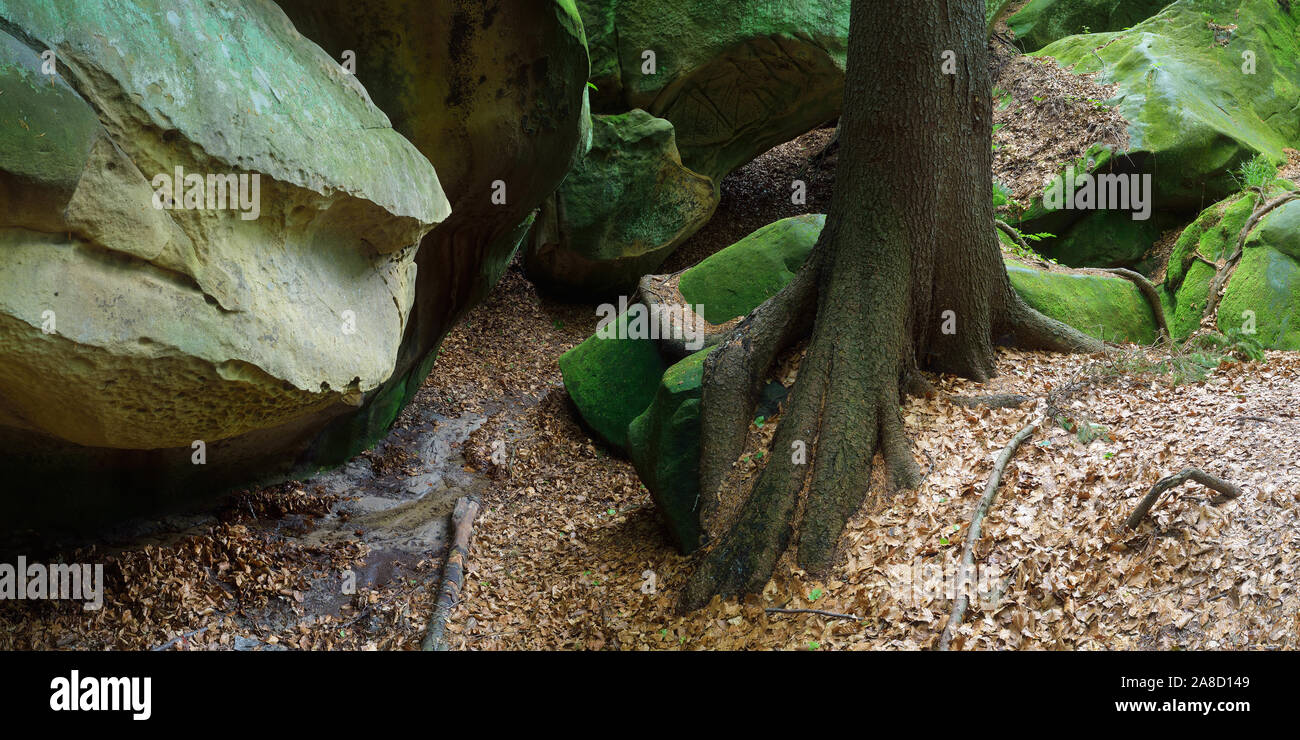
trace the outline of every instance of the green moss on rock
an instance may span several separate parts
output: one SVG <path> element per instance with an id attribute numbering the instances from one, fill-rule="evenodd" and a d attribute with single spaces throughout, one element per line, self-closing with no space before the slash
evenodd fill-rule
<path id="1" fill-rule="evenodd" d="M 1073 225 L 1063 237 L 1046 244 L 1041 250 L 1044 255 L 1074 267 L 1106 267 L 1138 265 L 1151 247 L 1164 231 L 1177 223 L 1177 218 L 1165 213 L 1157 213 L 1147 220 L 1133 220 L 1131 212 L 1120 210 L 1102 210 L 1089 213 Z"/>
<path id="2" fill-rule="evenodd" d="M 581 344 L 562 355 L 559 364 L 566 389 L 584 421 L 604 440 L 623 451 L 627 446 L 628 425 L 651 404 L 668 364 L 661 358 L 655 341 L 650 339 L 608 338 L 594 335 Z M 614 325 L 617 337 L 629 337 L 626 313 L 617 318 Z"/>
<path id="3" fill-rule="evenodd" d="M 654 272 L 680 244 L 709 220 L 719 199 L 713 181 L 683 166 L 676 146 L 672 124 L 638 109 L 624 114 L 592 117 L 593 139 L 591 150 L 574 165 L 531 233 L 525 264 L 531 279 L 551 289 L 589 297 L 632 291 L 641 276 Z"/>
<path id="4" fill-rule="evenodd" d="M 1108 341 L 1150 344 L 1156 340 L 1155 318 L 1150 306 L 1137 288 L 1129 281 L 1121 277 L 1098 274 L 1082 274 L 1037 269 L 1008 259 L 1006 266 L 1013 287 L 1028 304 L 1040 312 L 1092 336 Z"/>
<path id="5" fill-rule="evenodd" d="M 844 0 L 800 0 L 796 2 L 754 2 L 750 0 L 701 0 L 667 3 L 660 0 L 577 0 L 588 32 L 592 59 L 592 81 L 598 88 L 593 97 L 594 111 L 609 114 L 639 107 L 674 123 L 684 165 L 717 181 L 735 168 L 767 150 L 838 116 L 841 106 L 848 35 L 849 3 Z M 643 74 L 644 52 L 655 52 L 655 73 Z"/>
<path id="6" fill-rule="evenodd" d="M 720 324 L 736 317 L 745 315 L 774 295 L 789 282 L 812 250 L 825 224 L 825 215 L 813 214 L 793 217 L 772 223 L 754 232 L 740 241 L 714 254 L 683 274 L 678 288 L 689 304 L 703 306 L 702 315 L 712 324 Z"/>
<path id="7" fill-rule="evenodd" d="M 1207 197 L 1222 198 L 1237 188 L 1229 173 L 1240 163 L 1260 151 L 1281 162 L 1283 148 L 1300 143 L 1300 116 L 1296 116 L 1296 101 L 1300 99 L 1300 13 L 1278 3 L 1249 0 L 1175 0 L 1159 14 L 1127 30 L 1066 37 L 1043 48 L 1036 54 L 1053 57 L 1076 73 L 1097 73 L 1100 81 L 1120 85 L 1116 99 L 1120 112 L 1129 123 L 1130 159 L 1153 176 L 1156 209 L 1199 208 Z M 1255 55 L 1255 73 L 1243 73 L 1243 55 L 1247 50 Z"/>
<path id="8" fill-rule="evenodd" d="M 1072 35 L 1120 30 L 1146 19 L 1157 13 L 1168 4 L 1169 0 L 1031 0 L 1007 20 L 1008 26 L 1028 51 L 1036 50 L 1056 40 Z"/>
<path id="9" fill-rule="evenodd" d="M 1264 346 L 1282 350 L 1300 350 L 1300 265 L 1291 257 L 1269 246 L 1259 245 L 1245 250 L 1242 259 L 1229 281 L 1218 310 L 1218 325 L 1221 331 L 1247 330 L 1253 322 L 1254 336 Z"/>
<path id="10" fill-rule="evenodd" d="M 664 373 L 652 403 L 628 428 L 628 453 L 638 473 L 651 495 L 681 551 L 688 553 L 699 547 L 700 523 L 698 514 L 700 435 L 700 411 L 704 359 L 713 348 L 692 354 L 674 365 Z"/>

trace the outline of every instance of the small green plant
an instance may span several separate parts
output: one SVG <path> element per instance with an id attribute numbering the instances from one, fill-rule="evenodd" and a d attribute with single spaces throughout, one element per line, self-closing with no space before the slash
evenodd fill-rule
<path id="1" fill-rule="evenodd" d="M 1189 343 L 1208 354 L 1216 355 L 1224 359 L 1230 358 L 1243 362 L 1260 362 L 1265 360 L 1265 349 L 1262 343 L 1251 334 L 1247 334 L 1236 328 L 1231 328 L 1224 334 L 1211 333 L 1199 335 Z"/>
<path id="2" fill-rule="evenodd" d="M 1104 426 L 1085 420 L 1077 420 L 1072 417 L 1068 417 L 1061 414 L 1055 414 L 1054 421 L 1064 430 L 1074 434 L 1077 440 L 1085 446 L 1098 439 L 1112 440 L 1109 430 Z"/>
<path id="3" fill-rule="evenodd" d="M 992 203 L 995 209 L 1004 206 L 1013 207 L 1018 209 L 1022 208 L 1021 204 L 1012 198 L 1012 194 L 1009 188 L 995 179 L 992 184 Z"/>
<path id="4" fill-rule="evenodd" d="M 1241 164 L 1232 176 L 1240 190 L 1258 189 L 1266 195 L 1277 177 L 1278 167 L 1265 155 L 1260 153 Z"/>
<path id="5" fill-rule="evenodd" d="M 1154 375 L 1166 376 L 1172 386 L 1205 381 L 1210 373 L 1225 363 L 1244 362 L 1259 362 L 1265 360 L 1264 346 L 1253 336 L 1231 328 L 1225 335 L 1215 332 L 1196 335 L 1179 345 L 1165 345 L 1163 351 L 1152 351 L 1140 349 L 1129 349 L 1116 352 L 1092 370 L 1095 375 L 1102 378 L 1135 377 Z"/>
<path id="6" fill-rule="evenodd" d="M 1010 228 L 1026 243 L 1023 245 L 1014 239 L 1002 242 L 1002 246 L 1004 251 L 1028 260 L 1039 261 L 1057 264 L 1056 260 L 1046 257 L 1028 247 L 1028 242 L 1038 242 L 1045 238 L 1055 238 L 1055 235 L 1049 232 L 1040 232 L 1032 234 L 1025 234 L 1014 227 Z"/>

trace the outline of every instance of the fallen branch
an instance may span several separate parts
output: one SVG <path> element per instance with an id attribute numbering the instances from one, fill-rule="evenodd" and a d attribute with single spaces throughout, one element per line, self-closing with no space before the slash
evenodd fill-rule
<path id="1" fill-rule="evenodd" d="M 973 407 L 984 406 L 995 409 L 1017 408 L 1032 400 L 1031 397 L 1019 394 L 991 394 L 993 395 L 969 396 L 952 396 L 949 400 L 954 404 L 969 408 Z"/>
<path id="2" fill-rule="evenodd" d="M 464 577 L 465 562 L 468 556 L 474 521 L 479 512 L 479 502 L 463 497 L 456 502 L 452 517 L 454 531 L 452 543 L 442 577 L 442 584 L 421 647 L 425 651 L 447 651 L 450 647 L 445 637 L 446 622 L 458 601 Z"/>
<path id="3" fill-rule="evenodd" d="M 1135 529 L 1164 492 L 1180 485 L 1190 479 L 1221 493 L 1225 499 L 1235 498 L 1241 494 L 1241 490 L 1235 485 L 1195 468 L 1185 468 L 1177 474 L 1163 478 L 1158 481 L 1126 521 L 1125 526 L 1130 529 Z"/>
<path id="4" fill-rule="evenodd" d="M 993 503 L 1006 467 L 1019 446 L 1040 426 L 1046 417 L 1045 413 L 1040 413 L 1029 423 L 1020 429 L 1010 442 L 999 454 L 983 494 L 973 513 L 965 541 L 963 553 L 958 569 L 955 582 L 958 593 L 949 619 L 941 636 L 937 650 L 947 651 L 957 628 L 961 625 L 969 605 L 968 583 L 970 571 L 974 564 L 974 551 L 981 534 L 983 520 Z"/>
<path id="5" fill-rule="evenodd" d="M 832 612 L 823 610 L 811 609 L 766 608 L 765 612 L 769 614 L 813 614 L 835 619 L 841 619 L 857 621 L 862 621 L 862 618 L 855 615 Z"/>

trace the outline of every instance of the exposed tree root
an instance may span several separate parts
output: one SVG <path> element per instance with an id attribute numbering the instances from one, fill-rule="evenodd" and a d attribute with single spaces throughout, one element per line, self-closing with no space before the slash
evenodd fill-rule
<path id="1" fill-rule="evenodd" d="M 817 281 L 820 271 L 813 264 L 800 271 L 792 281 L 774 297 L 757 308 L 723 339 L 704 361 L 705 384 L 703 389 L 701 411 L 701 428 L 709 431 L 701 439 L 700 479 L 701 483 L 697 509 L 705 521 L 717 510 L 717 495 L 725 476 L 741 453 L 765 378 L 778 354 L 810 334 L 816 310 L 818 292 Z M 810 261 L 818 258 L 816 251 Z"/>
<path id="2" fill-rule="evenodd" d="M 831 566 L 843 527 L 864 501 L 869 488 L 872 457 L 880 451 L 893 487 L 914 488 L 922 478 L 901 422 L 899 385 L 909 376 L 895 354 L 880 346 L 878 357 L 865 361 L 846 348 L 879 346 L 853 333 L 869 331 L 865 326 L 826 323 L 829 336 L 814 336 L 774 438 L 767 461 L 735 521 L 719 542 L 709 547 L 683 593 L 681 607 L 686 610 L 701 608 L 715 595 L 728 596 L 761 590 L 798 530 L 798 565 L 813 573 Z M 706 360 L 702 426 L 700 514 L 704 523 L 716 513 L 722 480 L 741 452 L 761 385 L 779 350 L 799 340 L 818 312 L 796 307 L 817 293 L 806 285 L 778 295 L 745 319 Z M 1022 347 L 1071 352 L 1091 352 L 1105 349 L 1102 342 L 1043 315 L 1021 302 L 1008 285 L 1010 316 L 1004 323 L 1016 327 L 1008 336 Z M 810 463 L 795 460 L 790 451 L 802 443 Z M 814 276 L 817 271 L 805 270 L 799 276 Z"/>
<path id="3" fill-rule="evenodd" d="M 767 608 L 764 613 L 771 614 L 814 614 L 833 619 L 839 619 L 855 621 L 862 621 L 862 618 L 851 614 L 847 614 L 815 609 L 798 609 L 776 608 Z"/>
<path id="4" fill-rule="evenodd" d="M 1124 268 L 1096 268 L 1101 271 L 1123 277 L 1134 283 L 1146 299 L 1155 317 L 1159 334 L 1166 338 L 1171 337 L 1165 314 L 1156 288 L 1146 277 L 1132 270 Z"/>
<path id="5" fill-rule="evenodd" d="M 1025 425 L 999 454 L 983 494 L 972 515 L 955 581 L 957 593 L 953 608 L 937 647 L 940 652 L 948 650 L 956 629 L 961 625 L 969 605 L 969 575 L 974 563 L 974 549 L 981 535 L 983 520 L 993 503 L 1006 467 L 1019 446 L 1040 426 L 1046 417 L 1045 413 L 1039 413 L 1030 423 Z"/>
<path id="6" fill-rule="evenodd" d="M 716 546 L 708 552 L 688 582 L 682 598 L 682 608 L 691 610 L 704 606 L 716 593 L 724 596 L 760 590 L 766 583 L 792 536 L 798 497 L 805 483 L 808 465 L 789 453 L 796 442 L 803 443 L 810 459 L 816 454 L 818 433 L 830 373 L 829 363 L 821 344 L 814 341 L 801 365 L 799 378 L 787 402 L 789 406 L 777 428 L 768 462 L 743 507 L 737 520 Z M 702 417 L 707 412 L 710 381 L 706 380 Z M 720 403 L 740 406 L 741 399 L 723 397 Z M 748 425 L 747 411 L 743 422 Z"/>
<path id="7" fill-rule="evenodd" d="M 1197 482 L 1222 494 L 1221 500 L 1235 498 L 1241 494 L 1240 487 L 1195 468 L 1185 468 L 1177 474 L 1163 478 L 1156 483 L 1125 522 L 1125 526 L 1130 529 L 1136 528 L 1165 491 L 1177 487 L 1189 479 Z"/>
<path id="8" fill-rule="evenodd" d="M 1027 402 L 1033 399 L 1028 396 L 1017 394 L 993 394 L 977 396 L 953 396 L 948 399 L 954 404 L 965 407 L 971 407 L 984 406 L 995 409 L 1012 408 L 1018 408 Z"/>
<path id="9" fill-rule="evenodd" d="M 1071 353 L 1090 353 L 1102 351 L 1106 347 L 1103 342 L 1063 323 L 1050 318 L 1030 307 L 1010 288 L 1003 329 L 1005 335 L 1002 343 L 1030 350 L 1041 350 Z"/>
<path id="10" fill-rule="evenodd" d="M 445 636 L 446 622 L 458 601 L 464 577 L 464 569 L 472 535 L 473 523 L 479 512 L 479 502 L 463 497 L 456 502 L 452 517 L 454 530 L 453 541 L 442 576 L 442 584 L 421 647 L 422 651 L 448 651 L 449 645 Z"/>

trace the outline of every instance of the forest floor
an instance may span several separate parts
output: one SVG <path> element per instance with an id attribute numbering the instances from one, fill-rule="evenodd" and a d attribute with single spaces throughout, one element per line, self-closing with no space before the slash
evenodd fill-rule
<path id="1" fill-rule="evenodd" d="M 1264 363 L 1225 363 L 1201 381 L 1180 382 L 1138 361 L 1143 353 L 1129 349 L 1090 358 L 1007 351 L 999 353 L 999 376 L 986 384 L 935 376 L 936 395 L 907 401 L 902 411 L 920 466 L 930 472 L 919 490 L 892 493 L 878 487 L 847 529 L 837 567 L 822 579 L 803 574 L 787 558 L 763 595 L 716 602 L 698 613 L 676 614 L 676 599 L 694 561 L 675 553 L 629 463 L 594 444 L 567 407 L 557 369 L 526 379 L 545 400 L 520 415 L 489 420 L 482 430 L 514 429 L 519 460 L 486 493 L 487 510 L 477 525 L 470 577 L 452 626 L 454 646 L 475 649 L 559 649 L 922 648 L 931 646 L 944 626 L 951 603 L 942 586 L 922 581 L 937 571 L 952 574 L 970 516 L 997 453 L 1036 412 L 1032 401 L 1020 409 L 970 408 L 952 403 L 952 397 L 1016 392 L 1036 400 L 1079 381 L 1083 386 L 1062 404 L 1071 426 L 1095 431 L 1089 444 L 1057 424 L 1046 426 L 1014 457 L 977 549 L 980 564 L 1002 572 L 989 586 L 1002 594 L 964 628 L 959 646 L 987 648 L 1294 648 L 1300 626 L 1299 557 L 1300 462 L 1290 441 L 1300 436 L 1300 353 L 1270 353 Z M 1155 481 L 1186 466 L 1201 468 L 1243 487 L 1241 498 L 1215 505 L 1205 489 L 1191 482 L 1166 495 L 1138 531 L 1123 530 L 1122 523 Z M 513 320 L 516 336 L 548 331 L 544 323 L 521 327 L 516 317 L 544 314 L 527 282 L 513 274 L 479 314 Z M 439 363 L 478 368 L 484 377 L 502 377 L 507 367 L 483 368 L 480 348 L 501 343 L 488 319 L 452 344 Z M 741 467 L 757 471 L 775 419 L 756 427 Z M 766 608 L 814 609 L 857 616 L 859 620 L 765 613 Z M 511 354 L 530 355 L 528 347 L 516 345 Z"/>
<path id="2" fill-rule="evenodd" d="M 952 402 L 953 397 L 1015 392 L 1036 399 L 1085 379 L 1083 387 L 1061 404 L 1072 426 L 1097 432 L 1090 444 L 1056 424 L 1046 425 L 1014 456 L 976 552 L 992 596 L 969 617 L 957 647 L 1050 649 L 1295 648 L 1300 627 L 1300 460 L 1291 441 L 1300 435 L 1300 353 L 1270 353 L 1263 363 L 1225 363 L 1202 380 L 1177 383 L 1140 362 L 1136 349 L 1091 357 L 1000 351 L 998 377 L 984 384 L 934 375 L 935 395 L 906 401 L 902 413 L 926 482 L 916 491 L 891 492 L 878 485 L 844 532 L 841 555 L 832 572 L 818 579 L 799 571 L 787 557 L 763 595 L 720 601 L 692 615 L 676 613 L 676 600 L 694 560 L 676 553 L 630 463 L 591 439 L 570 408 L 554 359 L 594 329 L 594 311 L 545 300 L 514 267 L 489 299 L 449 336 L 421 401 L 446 420 L 477 413 L 482 424 L 456 427 L 465 472 L 477 477 L 485 511 L 477 522 L 463 598 L 448 626 L 456 649 L 834 649 L 927 648 L 942 631 L 952 601 L 935 575 L 951 573 L 995 453 L 1036 413 L 1033 401 L 1018 409 L 969 408 Z M 415 649 L 419 644 L 440 567 L 441 551 L 391 562 L 389 577 L 371 579 L 345 604 L 313 609 L 311 573 L 376 568 L 370 531 L 326 543 L 284 535 L 284 520 L 339 506 L 339 498 L 305 480 L 247 494 L 213 523 L 168 542 L 116 548 L 108 560 L 117 584 L 108 608 L 92 615 L 54 602 L 31 602 L 42 612 L 0 621 L 0 641 L 12 646 L 214 649 L 340 648 Z M 1195 466 L 1242 486 L 1243 496 L 1220 504 L 1193 482 L 1168 493 L 1137 532 L 1121 524 L 1157 478 Z M 758 470 L 777 418 L 755 426 L 738 478 L 742 484 Z M 494 466 L 489 452 L 494 439 L 508 440 L 511 463 Z M 814 609 L 856 617 L 766 613 L 767 608 Z M 777 379 L 790 383 L 797 366 L 790 362 Z M 388 451 L 400 473 L 401 453 Z"/>

